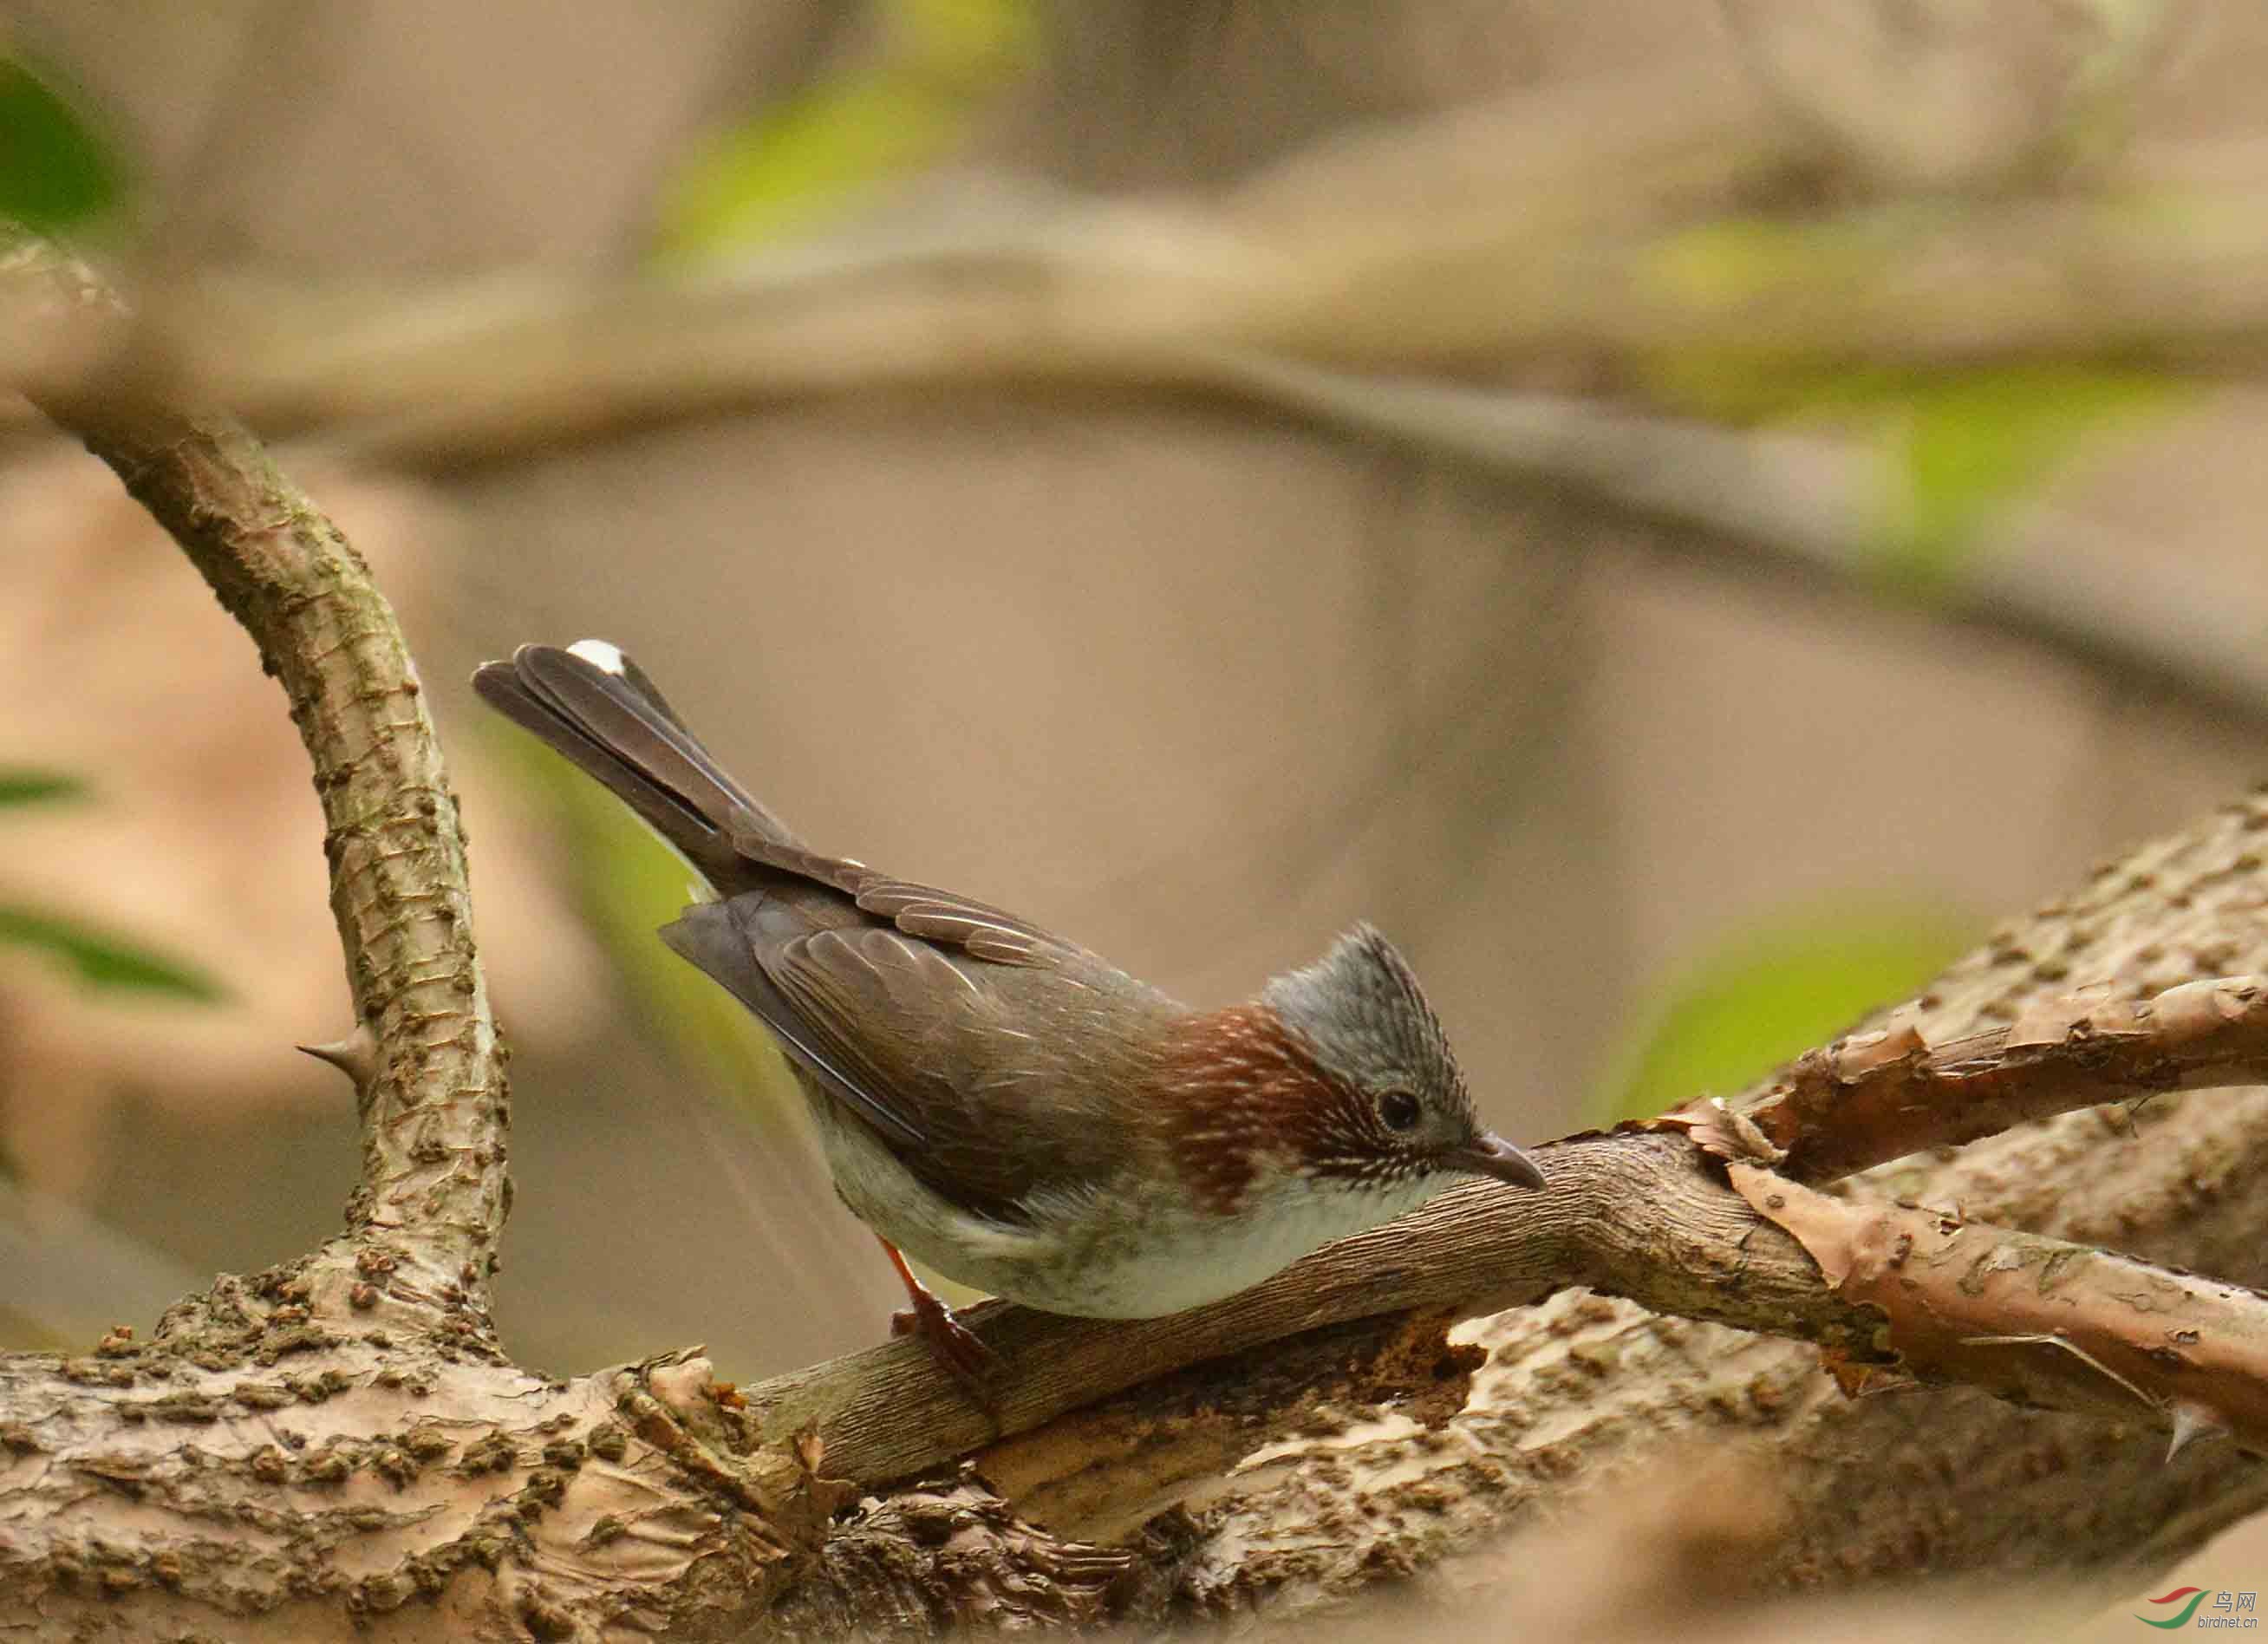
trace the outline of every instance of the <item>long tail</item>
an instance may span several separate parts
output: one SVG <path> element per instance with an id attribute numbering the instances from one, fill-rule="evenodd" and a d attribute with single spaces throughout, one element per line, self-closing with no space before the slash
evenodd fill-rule
<path id="1" fill-rule="evenodd" d="M 795 837 L 772 814 L 724 772 L 644 673 L 628 656 L 608 642 L 586 639 L 567 648 L 533 645 L 520 646 L 509 662 L 488 662 L 475 671 L 473 683 L 481 697 L 607 786 L 720 889 L 731 893 L 746 868 L 726 838 L 728 822 L 781 844 L 795 844 Z"/>

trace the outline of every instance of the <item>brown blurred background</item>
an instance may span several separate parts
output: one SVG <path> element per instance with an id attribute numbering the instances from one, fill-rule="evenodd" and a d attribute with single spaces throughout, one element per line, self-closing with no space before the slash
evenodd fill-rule
<path id="1" fill-rule="evenodd" d="M 1024 910 L 1195 1001 L 1238 997 L 1361 916 L 1385 926 L 1425 976 L 1492 1122 L 1535 1138 L 1734 1079 L 1918 980 L 1965 939 L 2268 772 L 2268 677 L 2243 661 L 2268 628 L 2258 358 L 2073 329 L 1999 351 L 1992 323 L 2094 295 L 2054 273 L 2071 203 L 2268 205 L 2268 22 L 2241 7 L 1371 4 L 1258 0 L 602 5 L 14 4 L 0 46 L 40 70 L 113 146 L 132 186 L 99 240 L 129 266 L 360 300 L 508 304 L 526 274 L 568 286 L 715 272 L 955 201 L 1043 199 L 1084 234 L 1112 198 L 1183 225 L 1285 223 L 1318 286 L 1292 320 L 1248 304 L 1236 343 L 1563 411 L 1603 406 L 1728 441 L 1730 468 L 1594 461 L 1581 417 L 1514 461 L 1351 416 L 1093 346 L 1073 369 L 989 369 L 980 328 L 914 346 L 877 319 L 859 345 L 922 355 L 920 371 L 843 366 L 845 392 L 754 392 L 698 409 L 427 440 L 312 390 L 266 419 L 291 468 L 354 535 L 401 606 L 468 799 L 482 936 L 515 1059 L 515 1180 L 500 1316 L 523 1362 L 566 1372 L 699 1338 L 743 1379 L 876 1340 L 894 1286 L 785 1118 L 736 1116 L 712 1090 L 723 1058 L 648 975 L 641 919 L 590 890 L 630 859 L 463 689 L 469 666 L 526 639 L 606 636 L 634 652 L 743 779 L 820 844 Z M 86 800 L 0 812 L 0 901 L 60 909 L 193 963 L 229 995 L 205 1006 L 86 991 L 43 955 L 0 949 L 0 1143 L 16 1170 L 0 1316 L 19 1344 L 138 1323 L 196 1276 L 275 1261 L 332 1231 L 355 1164 L 347 1091 L 288 1047 L 347 1026 L 313 802 L 280 701 L 242 638 L 101 469 L 18 419 L 0 455 L 0 763 L 83 778 Z M 1938 313 L 1979 315 L 1964 346 L 1773 359 L 1758 398 L 1740 360 L 1576 324 L 1521 346 L 1456 317 L 1567 299 L 1488 261 L 1500 240 L 1832 219 L 1896 239 L 1929 215 Z M 1170 330 L 1195 243 L 1082 239 L 1123 260 L 1127 335 Z M 2039 291 L 1962 260 L 1969 230 L 2039 219 Z M 2212 263 L 2163 303 L 2179 324 L 2225 297 Z M 2200 207 L 2161 232 L 2220 232 Z"/>

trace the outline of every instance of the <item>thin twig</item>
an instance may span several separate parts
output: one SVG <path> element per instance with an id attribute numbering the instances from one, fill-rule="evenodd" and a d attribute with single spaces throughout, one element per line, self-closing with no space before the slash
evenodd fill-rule
<path id="1" fill-rule="evenodd" d="M 1808 1053 L 1786 1070 L 1742 1116 L 1786 1154 L 1778 1172 L 1792 1180 L 1821 1183 L 1933 1146 L 1962 1145 L 2022 1123 L 2081 1108 L 2185 1090 L 2268 1084 L 2268 977 L 2250 976 L 2189 982 L 2139 1002 L 2080 999 L 2042 1002 L 2013 1024 L 1934 1046 L 1926 1044 L 1909 1017 Z"/>

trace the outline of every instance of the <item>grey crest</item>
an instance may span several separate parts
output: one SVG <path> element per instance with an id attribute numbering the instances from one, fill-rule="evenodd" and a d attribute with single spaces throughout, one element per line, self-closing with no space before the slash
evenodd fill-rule
<path id="1" fill-rule="evenodd" d="M 1406 1089 L 1418 1097 L 1430 1119 L 1469 1128 L 1473 1121 L 1469 1098 L 1449 1043 L 1413 971 L 1385 936 L 1368 924 L 1358 924 L 1313 964 L 1270 980 L 1260 997 L 1311 1051 L 1325 1072 L 1353 1089 L 1373 1096 L 1392 1088 Z"/>

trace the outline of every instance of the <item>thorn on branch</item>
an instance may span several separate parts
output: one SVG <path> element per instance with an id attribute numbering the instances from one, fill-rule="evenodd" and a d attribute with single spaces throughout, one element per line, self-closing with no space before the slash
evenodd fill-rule
<path id="1" fill-rule="evenodd" d="M 337 1068 L 352 1080 L 358 1094 L 367 1088 L 376 1074 L 376 1040 L 367 1024 L 359 1024 L 347 1036 L 336 1041 L 315 1044 L 299 1044 L 293 1047 L 303 1053 Z"/>
<path id="2" fill-rule="evenodd" d="M 2206 1405 L 2191 1400 L 2176 1400 L 2171 1406 L 2172 1431 L 2164 1459 L 2169 1465 L 2191 1442 L 2200 1438 L 2223 1438 L 2230 1436 L 2230 1428 L 2218 1412 Z"/>
<path id="3" fill-rule="evenodd" d="M 1960 1338 L 1963 1347 L 2005 1345 L 2048 1345 L 2066 1352 L 2147 1406 L 2157 1402 L 2125 1376 L 2119 1374 L 2075 1342 L 2058 1333 L 1976 1336 Z"/>

